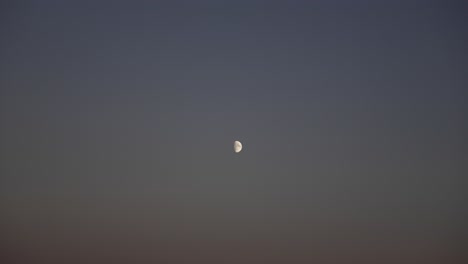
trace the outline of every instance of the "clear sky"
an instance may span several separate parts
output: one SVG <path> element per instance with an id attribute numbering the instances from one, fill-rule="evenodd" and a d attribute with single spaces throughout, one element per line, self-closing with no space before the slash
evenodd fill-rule
<path id="1" fill-rule="evenodd" d="M 468 211 L 467 206 L 468 64 L 468 6 L 461 1 L 116 1 L 43 1 L 1 1 L 0 11 L 0 263 L 12 263 L 146 263 L 461 263 L 466 254 Z M 240 140 L 244 148 L 240 154 L 233 153 L 233 141 Z"/>

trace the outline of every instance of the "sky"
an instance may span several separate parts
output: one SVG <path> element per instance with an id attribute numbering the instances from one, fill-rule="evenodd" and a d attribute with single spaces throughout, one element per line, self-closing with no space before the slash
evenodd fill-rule
<path id="1" fill-rule="evenodd" d="M 0 8 L 0 257 L 2 263 L 402 263 L 462 263 L 468 259 L 466 252 L 468 212 L 467 208 L 468 62 L 468 6 L 459 1 L 99 1 L 2 1 Z M 243 142 L 242 153 L 233 152 L 233 141 Z"/>

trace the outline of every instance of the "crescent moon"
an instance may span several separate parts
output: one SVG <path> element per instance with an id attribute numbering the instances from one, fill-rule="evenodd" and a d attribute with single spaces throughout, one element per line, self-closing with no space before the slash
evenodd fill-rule
<path id="1" fill-rule="evenodd" d="M 235 141 L 234 144 L 234 149 L 235 153 L 239 153 L 242 149 L 242 145 L 241 142 L 237 141 Z"/>

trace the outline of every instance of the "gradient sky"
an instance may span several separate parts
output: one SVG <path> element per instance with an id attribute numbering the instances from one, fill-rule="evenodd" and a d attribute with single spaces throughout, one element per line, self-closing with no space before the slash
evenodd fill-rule
<path id="1" fill-rule="evenodd" d="M 82 1 L 1 1 L 0 10 L 0 252 L 2 263 L 277 263 L 462 263 L 466 258 L 468 211 L 467 207 L 468 63 L 468 7 L 459 1 L 167 1 L 87 3 Z M 245 147 L 239 155 L 232 151 L 233 140 L 240 140 Z"/>

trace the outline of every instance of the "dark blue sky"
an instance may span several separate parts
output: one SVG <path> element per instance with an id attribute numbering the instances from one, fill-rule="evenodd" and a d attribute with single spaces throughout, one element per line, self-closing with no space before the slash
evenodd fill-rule
<path id="1" fill-rule="evenodd" d="M 5 263 L 97 262 L 208 263 L 391 263 L 459 263 L 465 256 L 462 246 L 467 240 L 466 184 L 468 119 L 467 6 L 460 1 L 168 1 L 85 3 L 78 1 L 9 1 L 0 6 L 0 215 L 0 251 Z M 234 139 L 244 143 L 244 150 L 238 155 L 231 150 Z"/>

